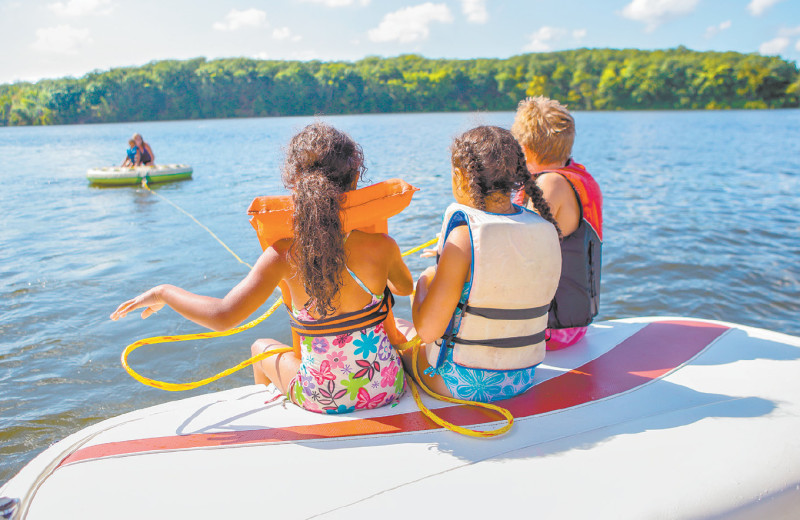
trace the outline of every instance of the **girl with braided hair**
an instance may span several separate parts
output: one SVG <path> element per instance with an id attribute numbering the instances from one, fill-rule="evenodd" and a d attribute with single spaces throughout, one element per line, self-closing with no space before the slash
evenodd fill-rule
<path id="1" fill-rule="evenodd" d="M 486 402 L 512 397 L 525 391 L 533 385 L 534 370 L 544 357 L 548 306 L 556 290 L 561 267 L 558 229 L 540 190 L 528 174 L 522 149 L 509 131 L 495 126 L 481 126 L 468 131 L 455 139 L 451 147 L 452 189 L 455 201 L 446 211 L 437 249 L 437 264 L 426 270 L 418 280 L 412 310 L 414 326 L 425 346 L 425 355 L 418 358 L 418 370 L 424 383 L 438 393 L 462 399 Z M 520 189 L 527 193 L 539 213 L 512 204 L 512 191 Z M 404 356 L 404 362 L 409 368 L 412 356 Z"/>
<path id="2" fill-rule="evenodd" d="M 262 305 L 279 285 L 288 305 L 292 327 L 300 336 L 294 351 L 269 357 L 253 365 L 255 383 L 273 384 L 295 403 L 308 410 L 321 413 L 344 413 L 360 408 L 374 408 L 395 402 L 404 393 L 404 374 L 401 360 L 390 343 L 383 321 L 389 313 L 393 294 L 410 295 L 413 288 L 413 280 L 394 240 L 384 234 L 353 231 L 345 234 L 340 216 L 343 194 L 355 189 L 365 169 L 362 149 L 348 136 L 325 123 L 308 125 L 289 142 L 283 175 L 284 184 L 293 194 L 293 237 L 280 240 L 266 248 L 249 274 L 223 298 L 200 296 L 171 285 L 160 285 L 119 306 L 111 317 L 117 319 L 138 308 L 145 307 L 141 317 L 147 317 L 167 305 L 194 322 L 215 330 L 227 330 L 239 324 Z M 252 346 L 253 355 L 286 346 L 272 339 L 259 339 Z"/>

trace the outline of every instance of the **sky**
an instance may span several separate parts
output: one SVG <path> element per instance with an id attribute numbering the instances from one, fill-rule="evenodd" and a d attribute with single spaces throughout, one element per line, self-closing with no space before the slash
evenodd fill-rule
<path id="1" fill-rule="evenodd" d="M 286 60 L 354 61 L 367 56 L 392 56 L 413 53 L 432 58 L 505 58 L 524 53 L 583 48 L 620 48 L 665 49 L 683 45 L 693 50 L 734 51 L 778 56 L 800 62 L 800 0 L 325 0 L 218 0 L 200 3 L 196 0 L 140 0 L 126 3 L 119 0 L 0 0 L 0 83 L 72 76 L 77 78 L 93 70 L 142 65 L 155 60 L 174 59 L 240 57 Z"/>

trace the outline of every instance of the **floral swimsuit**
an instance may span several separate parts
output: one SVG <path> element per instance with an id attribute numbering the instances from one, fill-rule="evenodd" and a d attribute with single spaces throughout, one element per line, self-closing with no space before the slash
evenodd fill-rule
<path id="1" fill-rule="evenodd" d="M 288 385 L 287 394 L 292 401 L 310 411 L 332 414 L 347 413 L 359 409 L 370 409 L 390 404 L 398 400 L 405 390 L 403 366 L 397 353 L 391 344 L 382 322 L 361 329 L 334 335 L 304 335 L 298 331 L 301 347 L 302 362 L 297 374 Z M 372 301 L 365 309 L 380 307 L 386 297 L 392 298 L 387 290 L 383 295 L 372 294 L 359 278 L 348 268 L 348 272 L 359 285 L 372 296 Z M 312 325 L 320 321 L 311 316 L 305 308 L 297 309 L 293 306 L 291 310 L 295 322 Z"/>

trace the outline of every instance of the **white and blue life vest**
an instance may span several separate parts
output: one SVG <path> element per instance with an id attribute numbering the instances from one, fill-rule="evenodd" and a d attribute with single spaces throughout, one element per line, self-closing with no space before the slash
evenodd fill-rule
<path id="1" fill-rule="evenodd" d="M 561 252 L 556 228 L 536 213 L 518 206 L 514 214 L 496 214 L 455 203 L 447 208 L 438 245 L 439 255 L 450 232 L 459 225 L 468 225 L 472 247 L 472 263 L 466 303 L 460 303 L 443 337 L 435 342 L 426 346 L 427 359 L 436 369 L 444 363 L 446 348 L 453 348 L 453 362 L 466 367 L 496 370 L 513 370 L 534 366 L 543 360 L 545 353 L 545 332 L 550 304 L 556 291 L 561 271 Z"/>

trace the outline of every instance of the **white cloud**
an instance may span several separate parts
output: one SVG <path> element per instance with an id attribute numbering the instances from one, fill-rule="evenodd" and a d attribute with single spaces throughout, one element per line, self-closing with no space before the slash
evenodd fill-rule
<path id="1" fill-rule="evenodd" d="M 429 26 L 432 22 L 453 23 L 453 17 L 448 7 L 444 4 L 435 4 L 428 2 L 420 5 L 406 8 L 385 15 L 378 27 L 368 31 L 369 39 L 374 42 L 380 42 L 397 41 L 401 43 L 407 43 L 427 39 L 430 32 Z"/>
<path id="2" fill-rule="evenodd" d="M 253 58 L 262 60 L 266 60 L 270 59 L 270 57 L 269 53 L 265 52 L 260 52 L 253 55 Z"/>
<path id="3" fill-rule="evenodd" d="M 751 0 L 747 7 L 751 14 L 755 16 L 761 16 L 765 11 L 783 0 Z"/>
<path id="4" fill-rule="evenodd" d="M 629 19 L 646 23 L 646 29 L 648 32 L 653 30 L 659 25 L 664 22 L 693 12 L 700 0 L 632 0 L 630 4 L 626 5 L 623 9 L 621 15 Z"/>
<path id="5" fill-rule="evenodd" d="M 721 32 L 730 28 L 732 24 L 730 20 L 728 20 L 716 25 L 710 26 L 706 29 L 705 38 L 708 39 L 712 38 Z"/>
<path id="6" fill-rule="evenodd" d="M 357 3 L 363 6 L 366 6 L 370 4 L 370 0 L 308 0 L 299 0 L 300 2 L 309 3 L 319 4 L 324 5 L 328 7 L 343 7 L 352 5 Z"/>
<path id="7" fill-rule="evenodd" d="M 524 47 L 523 50 L 533 52 L 540 52 L 552 50 L 552 43 L 561 39 L 567 34 L 566 29 L 544 26 L 530 36 L 530 43 Z"/>
<path id="8" fill-rule="evenodd" d="M 260 9 L 250 8 L 252 9 L 242 10 L 232 9 L 225 17 L 223 22 L 215 22 L 212 27 L 216 30 L 221 31 L 234 31 L 246 27 L 258 27 L 267 26 L 266 13 Z"/>
<path id="9" fill-rule="evenodd" d="M 272 35 L 273 39 L 279 40 L 288 39 L 291 35 L 291 30 L 287 27 L 283 27 L 281 28 L 277 28 L 273 30 Z"/>
<path id="10" fill-rule="evenodd" d="M 789 47 L 792 39 L 800 35 L 800 26 L 794 27 L 784 27 L 778 30 L 778 35 L 774 38 L 761 44 L 759 47 L 759 53 L 766 56 L 769 55 L 779 55 Z M 795 49 L 800 50 L 800 41 L 797 41 L 795 45 Z"/>
<path id="11" fill-rule="evenodd" d="M 113 9 L 110 0 L 70 0 L 66 2 L 59 2 L 48 4 L 48 8 L 58 16 L 79 17 L 89 15 L 107 15 L 111 13 Z"/>
<path id="12" fill-rule="evenodd" d="M 489 16 L 486 7 L 486 0 L 461 0 L 463 14 L 466 16 L 468 21 L 472 23 L 485 24 L 488 20 Z"/>
<path id="13" fill-rule="evenodd" d="M 789 37 L 777 37 L 773 39 L 763 43 L 759 47 L 759 51 L 762 55 L 769 56 L 774 55 L 778 55 L 785 50 L 788 46 L 790 42 Z"/>
<path id="14" fill-rule="evenodd" d="M 800 36 L 800 26 L 796 26 L 798 27 L 790 28 L 781 28 L 778 35 L 788 37 Z"/>
<path id="15" fill-rule="evenodd" d="M 544 26 L 529 36 L 529 43 L 523 47 L 523 51 L 530 52 L 544 52 L 553 50 L 555 44 L 571 36 L 575 44 L 587 35 L 587 29 L 577 29 L 570 31 L 564 28 Z"/>
<path id="16" fill-rule="evenodd" d="M 782 28 L 779 32 L 780 36 L 791 38 L 795 37 L 800 36 L 800 26 L 792 28 Z M 795 50 L 800 51 L 800 40 L 798 40 L 795 45 Z"/>
<path id="17" fill-rule="evenodd" d="M 302 37 L 298 35 L 293 35 L 291 31 L 288 27 L 281 27 L 273 30 L 272 35 L 273 39 L 278 40 L 289 40 L 293 42 L 301 41 Z"/>
<path id="18" fill-rule="evenodd" d="M 36 29 L 36 39 L 32 46 L 33 49 L 37 51 L 60 54 L 76 54 L 81 46 L 89 44 L 93 41 L 89 34 L 88 29 L 77 29 L 67 25 L 60 25 L 55 27 Z"/>

